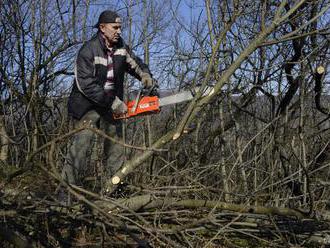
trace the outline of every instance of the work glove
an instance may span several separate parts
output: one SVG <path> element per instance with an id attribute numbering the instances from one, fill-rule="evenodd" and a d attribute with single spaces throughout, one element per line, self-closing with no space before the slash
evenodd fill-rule
<path id="1" fill-rule="evenodd" d="M 154 81 L 149 73 L 143 73 L 141 77 L 141 81 L 145 89 L 146 88 L 150 88 L 154 85 Z"/>
<path id="2" fill-rule="evenodd" d="M 153 85 L 151 87 L 147 88 L 143 88 L 142 90 L 142 94 L 145 96 L 157 96 L 159 97 L 158 89 L 159 87 L 156 80 L 154 78 L 153 80 Z"/>
<path id="3" fill-rule="evenodd" d="M 112 104 L 111 109 L 113 113 L 118 115 L 121 114 L 125 114 L 127 111 L 128 110 L 126 104 L 122 101 L 116 96 L 115 99 Z"/>

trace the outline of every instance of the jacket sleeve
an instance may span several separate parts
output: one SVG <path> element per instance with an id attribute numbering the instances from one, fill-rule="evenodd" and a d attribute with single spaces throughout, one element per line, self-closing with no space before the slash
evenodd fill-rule
<path id="1" fill-rule="evenodd" d="M 98 83 L 97 79 L 94 74 L 94 57 L 90 48 L 86 44 L 79 50 L 75 64 L 75 82 L 80 92 L 86 97 L 97 105 L 103 107 L 110 107 L 112 102 L 114 98 L 105 94 L 103 87 Z"/>
<path id="2" fill-rule="evenodd" d="M 132 52 L 130 48 L 126 45 L 126 53 L 127 71 L 130 75 L 134 76 L 136 79 L 141 80 L 143 73 L 147 73 L 151 75 L 152 76 L 148 66 L 137 56 Z"/>

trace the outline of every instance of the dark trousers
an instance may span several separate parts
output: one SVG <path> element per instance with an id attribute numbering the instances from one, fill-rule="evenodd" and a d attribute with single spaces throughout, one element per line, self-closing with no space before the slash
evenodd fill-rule
<path id="1" fill-rule="evenodd" d="M 81 180 L 84 176 L 84 172 L 88 169 L 88 161 L 93 149 L 94 141 L 96 136 L 93 131 L 85 129 L 77 133 L 73 136 L 72 144 L 70 145 L 66 159 L 66 162 L 62 171 L 62 177 L 71 184 L 77 185 L 81 185 Z M 74 120 L 74 128 L 78 128 L 84 125 L 88 125 L 95 128 L 98 128 L 103 131 L 109 136 L 122 141 L 122 126 L 121 121 L 111 120 L 107 120 L 98 114 L 96 111 L 92 110 L 84 115 L 81 120 Z M 105 138 L 100 138 L 104 141 L 103 148 L 103 155 L 102 160 L 107 174 L 110 178 L 120 168 L 124 160 L 124 147 Z"/>

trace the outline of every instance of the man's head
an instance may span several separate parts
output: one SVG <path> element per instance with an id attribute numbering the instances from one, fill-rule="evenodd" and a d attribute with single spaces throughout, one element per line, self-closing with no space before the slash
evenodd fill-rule
<path id="1" fill-rule="evenodd" d="M 98 22 L 94 27 L 99 29 L 99 30 L 105 37 L 110 44 L 110 45 L 113 44 L 117 43 L 120 37 L 122 24 L 120 16 L 115 12 L 110 10 L 106 10 L 101 13 L 99 17 Z"/>

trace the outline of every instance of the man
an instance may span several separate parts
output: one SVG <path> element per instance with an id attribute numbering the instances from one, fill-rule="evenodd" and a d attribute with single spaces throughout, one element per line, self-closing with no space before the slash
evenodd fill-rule
<path id="1" fill-rule="evenodd" d="M 75 78 L 69 99 L 68 106 L 69 115 L 73 118 L 74 126 L 76 128 L 86 125 L 103 129 L 108 135 L 117 138 L 123 137 L 121 133 L 122 129 L 121 122 L 113 119 L 113 113 L 120 114 L 127 112 L 127 107 L 123 101 L 123 83 L 125 71 L 127 72 L 142 82 L 145 88 L 153 87 L 153 81 L 152 76 L 147 66 L 137 57 L 130 50 L 121 37 L 121 19 L 117 13 L 110 10 L 106 10 L 100 14 L 97 24 L 93 27 L 99 30 L 93 37 L 82 46 L 78 53 L 75 65 Z M 75 135 L 67 157 L 67 162 L 63 168 L 62 175 L 70 184 L 79 184 L 83 173 L 87 166 L 87 157 L 91 152 L 93 144 L 94 134 L 91 130 L 83 130 Z M 120 167 L 123 161 L 123 147 L 118 144 L 112 143 L 107 139 L 105 139 L 104 146 L 104 156 L 103 161 L 110 176 L 114 174 Z"/>

